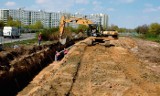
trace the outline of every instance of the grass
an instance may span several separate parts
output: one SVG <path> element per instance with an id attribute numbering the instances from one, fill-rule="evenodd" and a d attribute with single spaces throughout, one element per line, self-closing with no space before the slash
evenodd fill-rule
<path id="1" fill-rule="evenodd" d="M 155 37 L 150 38 L 152 37 L 148 38 L 148 37 L 145 39 L 152 41 L 159 42 L 160 44 L 160 38 L 157 37 L 153 38 Z"/>
<path id="2" fill-rule="evenodd" d="M 9 45 L 7 46 L 12 45 L 16 45 L 14 44 L 21 45 L 31 45 L 39 41 L 36 40 L 38 39 L 31 39 L 29 40 L 17 41 L 10 43 L 6 43 L 3 45 Z"/>
<path id="3" fill-rule="evenodd" d="M 144 34 L 146 35 L 136 36 L 139 38 L 147 40 L 156 42 L 160 43 L 160 36 L 155 35 L 151 34 Z"/>
<path id="4" fill-rule="evenodd" d="M 10 43 L 4 43 L 3 45 L 3 49 L 6 50 L 7 50 L 14 47 L 14 45 L 23 46 L 27 46 L 34 45 L 37 41 L 37 45 L 38 43 L 37 39 L 31 39 L 29 40 L 17 41 Z"/>
<path id="5" fill-rule="evenodd" d="M 143 37 L 147 40 L 148 40 L 160 43 L 160 36 L 148 34 L 147 34 Z"/>
<path id="6" fill-rule="evenodd" d="M 23 46 L 27 46 L 25 47 L 29 46 L 38 45 L 38 39 L 36 38 L 27 40 L 20 41 L 16 41 L 11 43 L 7 43 L 3 44 L 3 47 L 6 48 L 13 48 L 14 45 Z M 42 40 L 41 44 L 43 45 L 44 44 L 48 44 L 56 42 L 57 41 L 52 42 L 54 41 L 48 41 Z"/>

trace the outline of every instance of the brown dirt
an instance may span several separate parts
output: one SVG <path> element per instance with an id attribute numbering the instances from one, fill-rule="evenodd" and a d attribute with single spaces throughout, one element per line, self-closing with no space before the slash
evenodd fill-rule
<path id="1" fill-rule="evenodd" d="M 64 49 L 64 47 L 73 45 L 74 44 L 73 39 L 72 41 L 64 45 L 62 45 L 59 43 L 54 41 L 52 42 L 47 42 L 44 44 L 40 46 L 33 45 L 25 46 L 20 46 L 19 48 L 15 49 L 11 48 L 0 52 L 0 91 L 1 89 L 0 95 L 3 96 L 14 96 L 21 90 L 26 86 L 27 86 L 30 81 L 45 67 L 49 64 L 53 62 L 56 50 L 60 50 L 59 51 Z M 62 55 L 61 57 L 63 57 Z"/>
<path id="2" fill-rule="evenodd" d="M 160 44 L 153 42 L 132 38 L 121 37 L 117 40 L 110 41 L 115 46 L 108 47 L 100 46 L 102 45 L 88 46 L 87 43 L 89 38 L 74 45 L 69 52 L 62 61 L 58 62 L 54 62 L 47 67 L 39 73 L 27 87 L 17 94 L 19 96 L 64 96 L 64 95 L 71 96 L 160 96 Z"/>

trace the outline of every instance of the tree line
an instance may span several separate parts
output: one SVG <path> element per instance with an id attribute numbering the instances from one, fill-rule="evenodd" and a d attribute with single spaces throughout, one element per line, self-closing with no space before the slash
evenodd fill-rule
<path id="1" fill-rule="evenodd" d="M 153 23 L 149 25 L 145 24 L 137 27 L 136 29 L 137 33 L 148 35 L 152 35 L 159 36 L 160 34 L 160 24 L 158 23 Z"/>
<path id="2" fill-rule="evenodd" d="M 116 25 L 112 24 L 105 29 L 102 30 L 115 30 L 119 32 L 136 32 L 140 34 L 148 35 L 152 35 L 159 36 L 160 34 L 160 24 L 158 23 L 153 23 L 149 25 L 146 24 L 142 25 L 141 25 L 133 29 L 124 28 L 120 28 Z M 11 26 L 20 28 L 33 29 L 35 30 L 44 29 L 44 27 L 41 21 L 38 21 L 33 24 L 29 25 L 24 25 L 18 20 L 12 20 L 14 19 L 10 16 L 9 15 L 8 20 L 6 25 L 3 21 L 0 21 L 0 28 L 3 28 L 5 26 Z M 67 28 L 73 32 L 78 32 L 82 31 L 81 32 L 86 30 L 87 28 L 86 26 L 80 25 L 79 24 L 78 28 L 74 28 L 70 27 Z"/>
<path id="3" fill-rule="evenodd" d="M 121 28 L 120 29 L 117 25 L 113 25 L 109 26 L 107 30 L 117 30 L 119 32 L 136 32 L 140 34 L 147 34 L 160 35 L 160 24 L 158 23 L 153 23 L 149 25 L 146 24 L 142 25 L 141 25 L 133 29 Z"/>
<path id="4" fill-rule="evenodd" d="M 3 28 L 5 26 L 10 26 L 20 28 L 32 29 L 36 30 L 41 29 L 45 28 L 44 27 L 41 21 L 38 21 L 33 24 L 29 25 L 24 25 L 20 22 L 22 21 L 16 20 L 12 20 L 14 19 L 10 16 L 9 16 L 6 24 L 2 21 L 0 21 L 0 28 Z"/>

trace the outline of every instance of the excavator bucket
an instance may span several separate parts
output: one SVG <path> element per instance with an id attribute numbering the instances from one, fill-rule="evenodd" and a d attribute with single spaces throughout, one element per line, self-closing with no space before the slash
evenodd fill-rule
<path id="1" fill-rule="evenodd" d="M 59 38 L 59 42 L 63 45 L 66 44 L 66 39 L 68 38 L 61 39 L 63 38 Z"/>

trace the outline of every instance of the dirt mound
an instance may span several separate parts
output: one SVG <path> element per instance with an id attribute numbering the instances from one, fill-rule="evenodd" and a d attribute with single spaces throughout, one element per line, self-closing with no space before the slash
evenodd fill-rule
<path id="1" fill-rule="evenodd" d="M 118 40 L 110 41 L 115 46 L 105 47 L 97 44 L 94 46 L 88 46 L 87 42 L 89 42 L 87 38 L 85 41 L 79 42 L 72 47 L 72 48 L 62 61 L 58 62 L 55 62 L 51 64 L 38 74 L 29 85 L 20 92 L 19 92 L 18 96 L 27 95 L 31 96 L 33 95 L 62 96 L 67 95 L 67 96 L 71 95 L 92 96 L 160 96 L 160 78 L 159 67 L 160 63 L 159 61 L 160 51 L 159 53 L 160 44 L 148 41 L 141 40 L 137 39 L 123 37 Z M 157 57 L 154 61 L 153 57 Z"/>

